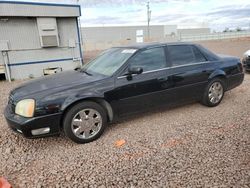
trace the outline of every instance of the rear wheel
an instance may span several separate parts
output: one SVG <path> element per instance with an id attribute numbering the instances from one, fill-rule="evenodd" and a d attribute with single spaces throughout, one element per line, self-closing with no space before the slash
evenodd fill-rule
<path id="1" fill-rule="evenodd" d="M 204 95 L 202 100 L 202 104 L 203 104 L 210 107 L 214 107 L 218 105 L 219 105 L 223 98 L 225 90 L 225 84 L 223 80 L 218 78 L 214 78 L 216 79 L 211 80 L 205 90 Z"/>
<path id="2" fill-rule="evenodd" d="M 82 102 L 72 107 L 67 113 L 64 119 L 63 125 L 64 131 L 67 137 L 68 137 L 72 140 L 77 143 L 87 143 L 92 141 L 95 140 L 101 136 L 104 131 L 105 128 L 107 123 L 107 118 L 105 110 L 98 104 L 93 102 Z"/>

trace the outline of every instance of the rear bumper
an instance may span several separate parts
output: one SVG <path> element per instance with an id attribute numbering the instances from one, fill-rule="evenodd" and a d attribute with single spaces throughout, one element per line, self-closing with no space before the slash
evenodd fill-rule
<path id="1" fill-rule="evenodd" d="M 244 73 L 237 73 L 239 74 L 232 75 L 227 78 L 227 90 L 230 90 L 240 85 L 240 83 L 241 85 L 244 79 Z"/>
<path id="2" fill-rule="evenodd" d="M 25 137 L 30 138 L 34 138 L 45 137 L 55 135 L 59 135 L 60 131 L 60 125 L 61 113 L 54 114 L 37 117 L 29 118 L 25 118 L 18 115 L 12 113 L 9 106 L 7 106 L 5 110 L 4 115 L 8 124 L 8 125 L 12 130 L 21 134 Z"/>

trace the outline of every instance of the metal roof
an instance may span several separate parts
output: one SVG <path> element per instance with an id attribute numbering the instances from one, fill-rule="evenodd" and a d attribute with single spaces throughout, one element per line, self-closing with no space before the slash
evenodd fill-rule
<path id="1" fill-rule="evenodd" d="M 0 16 L 5 17 L 11 16 L 20 17 L 77 17 L 81 16 L 81 9 L 80 5 L 72 4 L 63 4 L 51 3 L 31 2 L 10 1 L 2 1 L 0 0 Z"/>

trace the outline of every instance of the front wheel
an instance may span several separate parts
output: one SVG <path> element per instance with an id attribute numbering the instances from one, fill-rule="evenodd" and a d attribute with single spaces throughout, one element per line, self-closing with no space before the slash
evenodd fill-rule
<path id="1" fill-rule="evenodd" d="M 77 143 L 87 143 L 95 140 L 101 136 L 104 131 L 105 128 L 107 123 L 107 117 L 105 111 L 99 104 L 92 102 L 82 102 L 72 107 L 66 114 L 63 124 L 64 131 L 67 137 L 68 137 L 73 141 Z"/>
<path id="2" fill-rule="evenodd" d="M 218 78 L 214 78 L 216 79 L 211 80 L 205 90 L 203 98 L 201 102 L 205 105 L 210 107 L 214 107 L 218 105 L 219 105 L 223 98 L 225 90 L 225 84 L 223 80 Z"/>

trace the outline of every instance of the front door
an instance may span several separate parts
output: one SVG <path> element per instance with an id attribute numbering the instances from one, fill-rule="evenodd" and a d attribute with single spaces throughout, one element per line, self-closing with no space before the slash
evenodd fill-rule
<path id="1" fill-rule="evenodd" d="M 169 68 L 166 61 L 165 51 L 163 47 L 158 47 L 154 48 L 148 49 L 138 52 L 135 56 L 131 58 L 127 68 L 115 81 L 115 89 L 113 94 L 115 97 L 115 109 L 117 109 L 120 116 L 146 110 L 165 101 L 165 97 L 164 92 L 170 87 L 169 76 Z M 133 75 L 130 80 L 127 76 L 123 76 L 128 72 L 128 67 L 139 67 L 143 68 L 143 74 Z"/>

